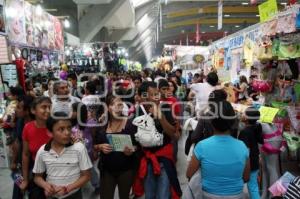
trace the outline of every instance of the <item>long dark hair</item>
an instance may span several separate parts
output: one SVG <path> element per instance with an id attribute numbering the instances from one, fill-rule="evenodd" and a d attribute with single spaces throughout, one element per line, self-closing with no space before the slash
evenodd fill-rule
<path id="1" fill-rule="evenodd" d="M 111 94 L 109 94 L 106 98 L 105 102 L 106 102 L 107 107 L 108 107 L 113 104 L 114 100 L 118 98 L 118 97 L 115 96 Z M 107 122 L 110 122 L 111 121 L 113 116 L 109 113 L 109 110 L 108 112 L 107 110 L 108 114 Z"/>
<path id="2" fill-rule="evenodd" d="M 176 93 L 178 88 L 175 82 L 173 81 L 167 81 L 172 84 L 174 88 L 173 95 L 175 96 Z"/>

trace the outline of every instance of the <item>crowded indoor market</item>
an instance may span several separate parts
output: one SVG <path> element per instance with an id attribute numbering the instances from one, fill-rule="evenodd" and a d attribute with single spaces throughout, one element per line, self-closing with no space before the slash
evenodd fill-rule
<path id="1" fill-rule="evenodd" d="M 300 199 L 300 0 L 0 0 L 0 199 Z"/>

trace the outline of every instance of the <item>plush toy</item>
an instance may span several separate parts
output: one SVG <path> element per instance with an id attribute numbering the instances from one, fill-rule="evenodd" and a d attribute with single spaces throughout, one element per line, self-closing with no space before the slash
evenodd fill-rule
<path id="1" fill-rule="evenodd" d="M 59 75 L 60 79 L 65 80 L 67 80 L 68 72 L 68 66 L 65 64 L 64 63 L 61 67 L 61 71 Z"/>

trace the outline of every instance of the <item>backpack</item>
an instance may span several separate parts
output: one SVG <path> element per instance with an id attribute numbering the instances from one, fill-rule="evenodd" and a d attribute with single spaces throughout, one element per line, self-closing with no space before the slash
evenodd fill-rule
<path id="1" fill-rule="evenodd" d="M 135 134 L 135 138 L 137 142 L 138 142 L 144 147 L 158 147 L 163 145 L 163 141 L 164 135 L 158 132 L 158 131 L 155 126 L 155 122 L 151 115 L 146 112 L 144 107 L 141 104 L 141 108 L 144 113 L 144 115 L 137 117 L 132 121 L 133 125 L 137 126 L 137 133 Z"/>

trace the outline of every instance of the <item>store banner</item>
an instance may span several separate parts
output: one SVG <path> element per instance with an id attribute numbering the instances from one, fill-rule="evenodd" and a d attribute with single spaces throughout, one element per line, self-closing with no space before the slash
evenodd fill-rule
<path id="1" fill-rule="evenodd" d="M 169 49 L 173 52 L 176 52 L 176 56 L 173 56 L 173 61 L 175 62 L 175 65 L 177 65 L 181 67 L 181 68 L 185 68 L 196 69 L 203 64 L 204 64 L 204 62 L 208 60 L 209 54 L 209 49 L 208 47 L 198 46 L 186 46 L 170 45 L 166 45 L 165 44 L 164 49 Z M 176 61 L 174 58 L 174 57 L 176 57 Z"/>
<path id="2" fill-rule="evenodd" d="M 218 30 L 221 30 L 222 29 L 223 21 L 223 0 L 219 0 L 218 5 Z"/>
<path id="3" fill-rule="evenodd" d="M 259 6 L 259 12 L 260 18 L 260 22 L 264 22 L 270 19 L 278 13 L 278 11 L 277 0 L 268 0 L 267 2 L 263 3 L 260 5 Z"/>

